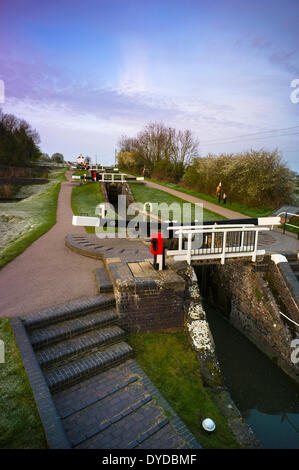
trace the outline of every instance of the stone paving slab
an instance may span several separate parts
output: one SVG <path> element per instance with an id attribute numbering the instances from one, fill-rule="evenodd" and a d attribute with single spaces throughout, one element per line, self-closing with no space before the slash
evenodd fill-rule
<path id="1" fill-rule="evenodd" d="M 293 237 L 286 233 L 285 235 L 281 232 L 274 230 L 269 231 L 271 232 L 263 232 L 259 234 L 258 245 L 258 249 L 264 249 L 268 253 L 276 253 L 295 252 L 299 252 L 299 240 Z"/>
<path id="2" fill-rule="evenodd" d="M 152 264 L 148 261 L 147 262 L 143 261 L 145 262 L 133 263 L 128 263 L 128 266 L 132 273 L 135 278 L 142 278 L 147 277 L 159 279 L 159 275 L 157 271 L 154 269 Z"/>

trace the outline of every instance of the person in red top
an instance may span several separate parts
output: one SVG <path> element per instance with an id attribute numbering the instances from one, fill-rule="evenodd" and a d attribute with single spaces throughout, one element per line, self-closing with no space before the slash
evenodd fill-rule
<path id="1" fill-rule="evenodd" d="M 221 182 L 220 182 L 217 187 L 216 193 L 218 198 L 218 202 L 220 203 L 221 199 Z"/>

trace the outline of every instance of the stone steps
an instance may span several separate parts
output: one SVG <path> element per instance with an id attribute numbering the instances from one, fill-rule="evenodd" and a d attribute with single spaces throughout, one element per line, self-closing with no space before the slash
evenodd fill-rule
<path id="1" fill-rule="evenodd" d="M 71 320 L 62 321 L 43 328 L 39 328 L 29 332 L 29 338 L 33 348 L 36 351 L 44 347 L 46 347 L 64 340 L 70 339 L 74 337 L 89 331 L 114 325 L 118 322 L 118 315 L 115 309 L 111 309 L 103 312 L 96 312 L 80 316 Z"/>
<path id="2" fill-rule="evenodd" d="M 53 448 L 91 448 L 95 449 L 128 448 L 166 448 L 177 449 L 187 447 L 196 448 L 200 446 L 169 406 L 133 359 L 133 348 L 124 341 L 125 332 L 119 327 L 119 316 L 115 308 L 114 295 L 102 294 L 95 298 L 32 314 L 19 320 L 23 334 L 21 344 L 26 346 L 31 355 L 29 368 L 35 367 L 32 373 L 35 381 L 33 385 L 34 393 L 42 416 L 47 438 L 52 436 Z"/>
<path id="3" fill-rule="evenodd" d="M 44 373 L 48 385 L 51 392 L 53 393 L 68 387 L 89 377 L 107 370 L 108 369 L 124 362 L 133 356 L 133 349 L 126 342 L 120 342 L 103 350 L 84 357 L 75 361 L 71 361 L 65 365 L 57 367 L 53 370 Z"/>
<path id="4" fill-rule="evenodd" d="M 76 358 L 76 359 L 84 354 L 88 351 L 101 350 L 108 346 L 120 341 L 124 340 L 125 332 L 117 326 L 114 326 L 109 328 L 101 329 L 98 331 L 88 333 L 63 342 L 48 348 L 45 348 L 40 351 L 37 351 L 36 356 L 40 366 L 44 369 L 48 368 L 56 364 L 61 364 L 70 358 Z"/>
<path id="5" fill-rule="evenodd" d="M 167 414 L 161 405 L 163 400 L 156 389 L 148 385 L 148 380 L 141 371 L 134 360 L 130 359 L 124 363 L 108 370 L 99 375 L 95 375 L 53 395 L 54 402 L 61 419 L 70 443 L 73 448 L 114 449 L 150 448 L 177 449 L 190 447 L 181 435 L 181 433 L 188 437 L 182 423 L 178 423 L 178 428 L 174 427 L 169 417 L 173 415 L 171 411 Z"/>
<path id="6" fill-rule="evenodd" d="M 115 415 L 107 417 L 104 421 L 100 422 L 95 426 L 93 427 L 87 432 L 82 433 L 76 440 L 74 438 L 72 441 L 72 447 L 82 446 L 86 441 L 91 439 L 95 437 L 113 425 L 120 422 L 131 414 L 136 412 L 140 409 L 146 405 L 152 400 L 152 396 L 148 396 L 132 404 Z"/>
<path id="7" fill-rule="evenodd" d="M 27 331 L 31 331 L 35 329 L 47 326 L 70 319 L 80 317 L 92 312 L 106 309 L 115 305 L 115 300 L 113 295 L 100 295 L 93 298 L 72 303 L 57 307 L 55 307 L 45 310 L 27 315 L 21 318 Z"/>

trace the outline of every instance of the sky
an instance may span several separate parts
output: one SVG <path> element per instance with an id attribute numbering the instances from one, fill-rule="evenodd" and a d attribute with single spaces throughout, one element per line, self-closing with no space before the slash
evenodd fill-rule
<path id="1" fill-rule="evenodd" d="M 95 163 L 112 164 L 118 141 L 122 135 L 135 136 L 148 122 L 160 122 L 178 129 L 190 129 L 199 141 L 200 157 L 210 153 L 245 151 L 251 149 L 279 150 L 290 168 L 299 172 L 299 0 L 51 0 L 5 0 L 0 3 L 0 78 L 6 90 L 0 106 L 3 111 L 27 120 L 40 134 L 42 151 L 51 155 L 55 152 L 63 153 L 65 159 L 73 161 L 81 153 L 90 156 Z"/>

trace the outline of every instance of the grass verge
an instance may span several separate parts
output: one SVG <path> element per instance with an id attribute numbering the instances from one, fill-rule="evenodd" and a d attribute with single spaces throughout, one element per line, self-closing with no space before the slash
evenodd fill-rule
<path id="1" fill-rule="evenodd" d="M 97 205 L 104 202 L 103 196 L 101 190 L 99 183 L 87 183 L 80 186 L 77 186 L 72 189 L 71 201 L 71 205 L 74 215 L 83 216 L 95 217 L 95 209 Z M 86 233 L 95 233 L 95 227 L 85 227 Z"/>
<path id="2" fill-rule="evenodd" d="M 85 173 L 88 176 L 90 176 L 90 171 L 85 169 L 86 170 L 75 170 L 72 174 L 72 175 L 77 176 L 84 176 Z"/>
<path id="3" fill-rule="evenodd" d="M 192 351 L 184 331 L 175 333 L 145 333 L 128 335 L 128 341 L 134 349 L 136 359 L 147 375 L 201 444 L 204 448 L 223 449 L 240 448 L 227 424 L 226 418 L 222 416 L 213 401 L 211 390 L 203 385 L 201 375 L 200 365 L 196 357 L 196 353 Z M 207 417 L 212 418 L 216 424 L 216 430 L 208 435 L 201 427 L 201 421 Z"/>
<path id="4" fill-rule="evenodd" d="M 297 234 L 299 233 L 299 217 L 295 217 L 288 222 L 296 227 L 292 227 L 288 225 L 285 226 L 285 230 L 288 232 L 291 232 Z M 279 228 L 283 229 L 284 227 L 283 223 L 282 225 L 279 226 Z"/>
<path id="5" fill-rule="evenodd" d="M 47 445 L 43 429 L 31 388 L 20 355 L 19 351 L 16 345 L 11 327 L 8 319 L 0 319 L 0 339 L 4 341 L 5 347 L 5 363 L 0 363 L 0 449 L 46 449 Z"/>
<path id="6" fill-rule="evenodd" d="M 224 207 L 231 210 L 254 218 L 259 217 L 266 217 L 272 213 L 273 213 L 273 209 L 267 208 L 262 208 L 250 207 L 246 205 L 241 204 L 237 202 L 230 202 L 228 199 L 225 206 L 223 204 L 219 204 L 217 198 L 203 193 L 198 192 L 194 190 L 186 188 L 178 184 L 164 182 L 149 178 L 145 178 L 145 180 L 167 187 L 198 198 L 212 203 L 220 207 Z M 119 170 L 124 172 L 124 170 Z"/>
<path id="7" fill-rule="evenodd" d="M 29 225 L 33 228 L 27 229 L 16 238 L 9 242 L 5 248 L 0 253 L 0 269 L 1 269 L 20 254 L 37 239 L 48 231 L 56 222 L 56 215 L 57 205 L 61 182 L 66 180 L 64 173 L 66 169 L 56 172 L 55 169 L 48 179 L 53 183 L 44 191 L 20 202 L 2 205 L 0 211 L 11 211 L 12 214 L 20 214 L 24 220 L 28 220 Z"/>
<path id="8" fill-rule="evenodd" d="M 175 203 L 179 204 L 181 209 L 178 214 L 176 211 L 173 215 L 171 212 L 167 216 L 170 220 L 174 219 L 183 218 L 183 204 L 190 204 L 183 200 L 164 191 L 142 185 L 130 184 L 131 190 L 136 202 L 140 202 L 143 203 L 148 202 L 160 204 L 164 203 L 168 205 Z M 203 209 L 203 220 L 217 220 L 224 219 L 224 217 L 220 215 L 210 211 Z M 199 219 L 199 217 L 195 217 L 195 205 L 191 203 L 191 218 L 192 222 L 195 218 Z M 187 223 L 190 219 L 186 217 L 186 221 Z"/>

